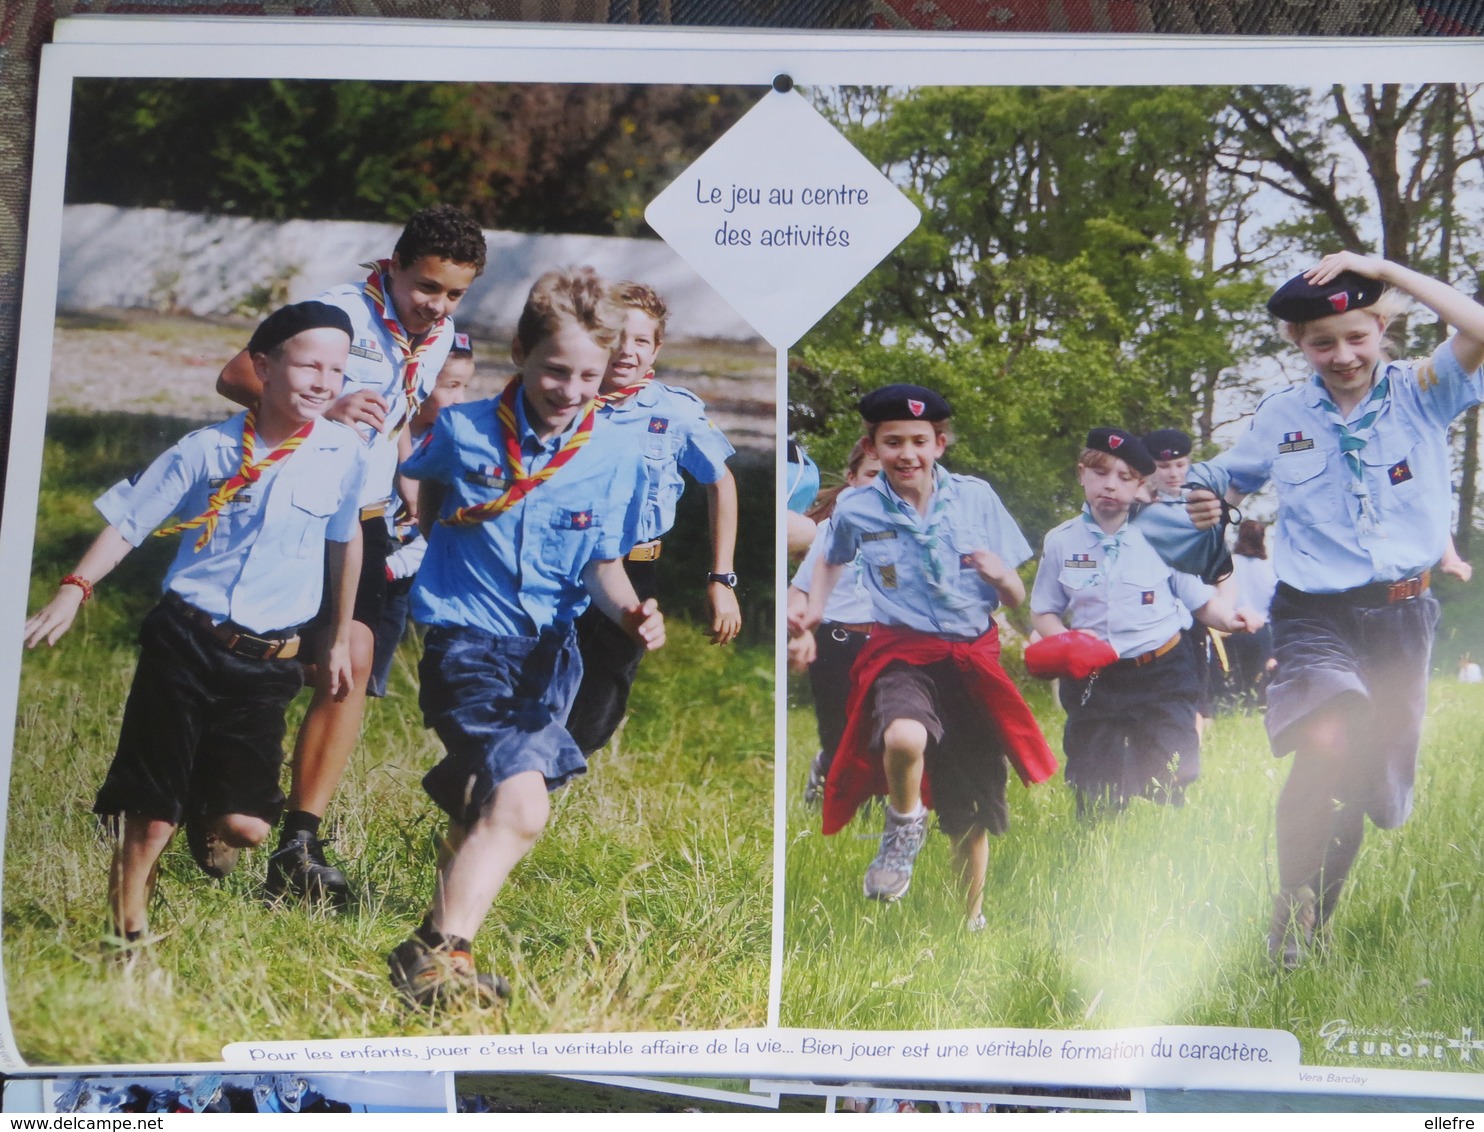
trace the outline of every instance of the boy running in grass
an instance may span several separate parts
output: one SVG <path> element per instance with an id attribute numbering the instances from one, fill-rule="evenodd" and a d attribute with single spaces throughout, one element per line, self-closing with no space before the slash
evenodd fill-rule
<path id="1" fill-rule="evenodd" d="M 353 431 L 322 419 L 340 393 L 353 328 L 342 310 L 309 301 L 280 309 L 260 325 L 246 348 L 262 391 L 257 408 L 185 437 L 141 474 L 112 488 L 95 504 L 108 523 L 50 602 L 25 623 L 25 644 L 54 643 L 66 632 L 96 584 L 149 535 L 185 534 L 163 582 L 164 598 L 140 626 L 140 657 L 126 705 L 116 754 L 93 809 L 107 819 L 123 819 L 110 872 L 109 898 L 113 932 L 127 943 L 144 939 L 159 858 L 178 826 L 186 822 L 192 854 L 205 872 L 219 878 L 233 871 L 240 850 L 266 840 L 285 800 L 278 786 L 286 708 L 302 685 L 298 630 L 321 607 L 322 561 L 327 561 L 333 632 L 324 665 L 326 694 L 344 698 L 351 682 L 350 615 L 360 563 L 357 497 L 364 469 L 363 447 Z"/>
<path id="2" fill-rule="evenodd" d="M 615 429 L 633 452 L 642 453 L 647 479 L 638 545 L 629 550 L 623 567 L 641 600 L 655 596 L 662 537 L 673 527 L 677 503 L 684 489 L 683 470 L 705 486 L 710 521 L 711 569 L 707 576 L 707 596 L 712 614 L 710 636 L 720 646 L 732 641 L 742 627 L 733 564 L 739 507 L 735 479 L 725 463 L 735 449 L 706 417 L 704 404 L 690 391 L 655 381 L 653 366 L 664 340 L 667 306 L 657 292 L 645 284 L 627 281 L 616 285 L 612 295 L 623 311 L 623 327 L 602 381 L 598 420 L 601 427 Z M 646 650 L 595 606 L 579 617 L 577 628 L 584 674 L 567 727 L 585 755 L 605 747 L 622 721 L 637 671 Z"/>
<path id="3" fill-rule="evenodd" d="M 1059 696 L 1067 714 L 1064 737 L 1067 781 L 1076 792 L 1078 818 L 1089 818 L 1104 809 L 1122 810 L 1133 796 L 1182 805 L 1186 786 L 1198 777 L 1200 737 L 1196 722 L 1201 679 L 1188 629 L 1193 619 L 1230 633 L 1248 629 L 1248 621 L 1199 578 L 1171 570 L 1128 518 L 1147 476 L 1156 474 L 1156 462 L 1139 439 L 1121 428 L 1091 429 L 1076 468 L 1086 501 L 1081 515 L 1049 531 L 1030 597 L 1034 628 L 1046 639 L 1076 628 L 1110 643 L 1120 659 L 1083 680 L 1060 679 Z"/>
<path id="4" fill-rule="evenodd" d="M 948 403 L 937 393 L 916 385 L 891 385 L 873 391 L 859 401 L 869 452 L 880 460 L 883 472 L 871 484 L 837 499 L 830 542 L 815 572 L 806 610 L 790 620 L 795 635 L 818 625 L 843 569 L 860 554 L 876 624 L 853 669 L 846 728 L 826 781 L 822 832 L 831 835 L 848 824 L 863 801 L 883 792 L 889 800 L 879 852 L 865 874 L 864 891 L 868 898 L 894 902 L 906 893 L 927 829 L 927 806 L 937 808 L 941 829 L 950 836 L 969 930 L 983 928 L 982 899 L 990 834 L 1008 829 L 1007 757 L 1026 783 L 1046 781 L 1057 765 L 1031 711 L 1001 666 L 993 612 L 1000 604 L 1019 605 L 1026 591 L 1014 568 L 1030 556 L 1030 548 L 992 488 L 982 480 L 949 473 L 937 464 L 947 446 Z"/>
<path id="5" fill-rule="evenodd" d="M 327 862 L 318 831 L 359 737 L 375 650 L 375 635 L 387 594 L 385 564 L 391 543 L 386 521 L 398 461 L 412 451 L 405 427 L 428 396 L 450 350 L 454 336 L 453 313 L 486 263 L 486 243 L 478 224 L 455 207 L 440 204 L 411 216 L 388 259 L 371 264 L 364 280 L 332 288 L 318 298 L 345 311 L 352 321 L 353 339 L 344 392 L 325 416 L 360 430 L 367 443 L 367 471 L 360 502 L 364 552 L 351 633 L 352 688 L 348 696 L 333 696 L 318 666 L 310 672 L 315 693 L 301 725 L 293 756 L 290 793 L 277 851 L 270 860 L 265 889 L 270 897 L 292 896 L 343 905 L 351 893 L 345 874 Z M 227 364 L 218 380 L 218 392 L 241 405 L 252 406 L 259 396 L 255 375 L 244 353 Z M 306 664 L 319 665 L 329 610 L 323 608 L 307 635 Z M 416 484 L 404 481 L 396 485 L 408 511 L 417 514 Z"/>
<path id="6" fill-rule="evenodd" d="M 1235 447 L 1191 473 L 1213 490 L 1194 492 L 1187 506 L 1197 527 L 1219 522 L 1221 492 L 1233 505 L 1271 479 L 1278 495 L 1274 565 L 1279 584 L 1271 608 L 1276 675 L 1268 691 L 1267 727 L 1274 755 L 1295 757 L 1277 804 L 1278 880 L 1267 943 L 1270 959 L 1284 969 L 1299 967 L 1323 936 L 1363 839 L 1365 816 L 1382 829 L 1398 828 L 1411 813 L 1431 651 L 1439 608 L 1430 590 L 1431 572 L 1447 551 L 1452 502 L 1449 423 L 1484 396 L 1484 308 L 1444 283 L 1380 258 L 1341 251 L 1285 283 L 1267 306 L 1313 370 L 1309 380 L 1264 398 Z M 1456 331 L 1429 359 L 1396 363 L 1387 356 L 1385 331 L 1408 297 L 1420 302 Z"/>
<path id="7" fill-rule="evenodd" d="M 506 997 L 508 983 L 475 971 L 471 944 L 507 877 L 543 832 L 550 810 L 548 795 L 588 766 L 565 724 L 582 672 L 573 625 L 590 600 L 646 650 L 664 642 L 664 622 L 653 599 L 639 601 L 622 560 L 637 538 L 646 498 L 642 458 L 613 427 L 595 426 L 598 390 L 625 317 L 591 269 L 548 272 L 533 287 L 519 321 L 511 353 L 519 372 L 498 398 L 449 407 L 401 470 L 422 482 L 422 519 L 430 541 L 412 597 L 414 619 L 428 627 L 420 670 L 422 710 L 446 748 L 446 758 L 422 780 L 429 795 L 449 815 L 448 849 L 438 867 L 434 901 L 418 930 L 387 957 L 392 984 L 411 1004 L 434 1007 L 453 997 Z"/>

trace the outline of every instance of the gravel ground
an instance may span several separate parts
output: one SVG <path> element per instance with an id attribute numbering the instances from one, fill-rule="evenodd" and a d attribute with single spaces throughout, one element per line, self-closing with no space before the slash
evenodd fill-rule
<path id="1" fill-rule="evenodd" d="M 135 310 L 62 314 L 58 319 L 53 348 L 49 405 L 52 411 L 124 411 L 158 413 L 207 421 L 228 417 L 236 409 L 214 392 L 215 380 L 223 364 L 244 344 L 252 329 L 249 324 Z M 676 339 L 667 343 L 661 358 L 660 379 L 692 390 L 707 403 L 709 415 L 739 450 L 763 452 L 773 449 L 776 397 L 773 350 L 765 344 L 696 342 Z M 475 396 L 494 396 L 512 372 L 506 343 L 477 344 Z"/>

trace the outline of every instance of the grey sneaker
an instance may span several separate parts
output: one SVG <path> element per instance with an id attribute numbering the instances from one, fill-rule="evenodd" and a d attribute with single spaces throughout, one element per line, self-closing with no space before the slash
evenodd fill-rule
<path id="1" fill-rule="evenodd" d="M 1313 889 L 1306 885 L 1293 889 L 1283 889 L 1275 896 L 1270 929 L 1267 943 L 1269 957 L 1274 965 L 1290 971 L 1297 969 L 1303 964 L 1306 953 L 1313 949 L 1317 920 L 1317 899 Z"/>
<path id="2" fill-rule="evenodd" d="M 819 750 L 813 758 L 809 771 L 807 782 L 803 797 L 806 805 L 813 806 L 821 802 L 828 773 L 828 766 L 825 761 L 825 754 L 824 750 Z"/>
<path id="3" fill-rule="evenodd" d="M 927 818 L 926 811 L 914 818 L 899 819 L 888 809 L 878 854 L 866 872 L 864 882 L 864 893 L 867 898 L 894 902 L 906 893 L 910 884 L 914 863 L 927 834 Z"/>

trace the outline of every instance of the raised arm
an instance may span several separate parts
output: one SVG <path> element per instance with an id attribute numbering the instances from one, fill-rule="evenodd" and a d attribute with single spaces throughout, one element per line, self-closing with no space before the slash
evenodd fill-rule
<path id="1" fill-rule="evenodd" d="M 1314 285 L 1324 285 L 1346 269 L 1399 289 L 1424 305 L 1456 331 L 1451 341 L 1455 358 L 1465 372 L 1471 372 L 1484 363 L 1484 307 L 1448 284 L 1379 257 L 1364 256 L 1346 251 L 1326 256 L 1304 276 Z"/>

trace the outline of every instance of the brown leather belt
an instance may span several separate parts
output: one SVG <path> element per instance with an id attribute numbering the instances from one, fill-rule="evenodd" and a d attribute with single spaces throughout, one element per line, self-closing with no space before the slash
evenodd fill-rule
<path id="1" fill-rule="evenodd" d="M 661 554 L 661 540 L 656 539 L 634 546 L 625 556 L 626 560 L 638 562 L 647 562 L 657 560 Z"/>
<path id="2" fill-rule="evenodd" d="M 1162 657 L 1170 652 L 1179 644 L 1183 633 L 1178 632 L 1166 642 L 1153 650 L 1137 656 L 1122 659 L 1116 663 L 1122 666 L 1131 667 L 1142 667 Z"/>
<path id="3" fill-rule="evenodd" d="M 821 628 L 827 629 L 831 631 L 840 631 L 848 633 L 859 633 L 869 635 L 875 628 L 875 623 L 844 623 L 827 621 L 822 623 Z"/>
<path id="4" fill-rule="evenodd" d="M 284 638 L 267 638 L 254 635 L 232 626 L 230 622 L 214 623 L 210 615 L 188 603 L 172 592 L 166 594 L 166 599 L 178 613 L 194 625 L 204 630 L 221 643 L 232 655 L 255 660 L 291 659 L 297 655 L 300 647 L 300 638 L 297 634 Z"/>

